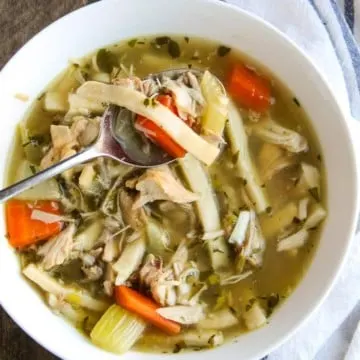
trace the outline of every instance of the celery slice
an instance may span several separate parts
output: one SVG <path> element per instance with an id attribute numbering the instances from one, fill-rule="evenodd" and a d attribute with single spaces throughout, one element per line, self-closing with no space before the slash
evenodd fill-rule
<path id="1" fill-rule="evenodd" d="M 201 90 L 207 104 L 204 110 L 204 114 L 202 120 L 203 129 L 213 134 L 220 136 L 222 135 L 228 114 L 228 106 L 229 100 L 225 93 L 223 88 L 217 79 L 209 71 L 205 71 L 200 84 Z"/>
<path id="2" fill-rule="evenodd" d="M 119 306 L 114 304 L 108 309 L 97 323 L 91 333 L 90 336 L 93 343 L 106 350 L 118 354 L 122 354 L 129 350 L 140 337 L 145 329 L 146 324 L 143 320 L 127 311 Z"/>

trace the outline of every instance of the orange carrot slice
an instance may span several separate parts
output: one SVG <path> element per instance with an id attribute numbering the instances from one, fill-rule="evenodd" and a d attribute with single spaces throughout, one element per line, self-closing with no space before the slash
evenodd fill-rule
<path id="1" fill-rule="evenodd" d="M 54 214 L 60 214 L 59 206 L 57 202 L 53 201 L 38 201 L 34 203 L 18 200 L 11 200 L 6 203 L 6 219 L 9 243 L 16 248 L 22 248 L 48 238 L 57 234 L 61 231 L 62 226 L 62 222 L 46 223 L 39 220 L 31 219 L 32 210 L 35 209 Z"/>

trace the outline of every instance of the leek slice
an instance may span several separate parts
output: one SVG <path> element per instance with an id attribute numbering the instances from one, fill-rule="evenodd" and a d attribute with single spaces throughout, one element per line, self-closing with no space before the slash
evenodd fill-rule
<path id="1" fill-rule="evenodd" d="M 103 219 L 99 217 L 96 218 L 87 226 L 80 232 L 77 233 L 74 239 L 74 249 L 81 251 L 88 251 L 92 249 L 99 238 L 102 231 L 104 227 Z"/>
<path id="2" fill-rule="evenodd" d="M 115 283 L 117 286 L 123 284 L 130 276 L 133 272 L 137 270 L 141 263 L 146 251 L 146 243 L 145 238 L 141 237 L 133 242 L 128 243 L 117 261 L 113 265 L 113 269 L 117 274 Z"/>
<path id="3" fill-rule="evenodd" d="M 208 176 L 201 163 L 189 154 L 185 157 L 178 160 L 182 171 L 189 186 L 193 192 L 199 194 L 200 198 L 195 203 L 204 232 L 215 232 L 221 230 L 221 226 L 219 213 L 213 190 Z M 207 241 L 212 267 L 215 271 L 230 267 L 229 256 L 229 251 L 223 236 Z"/>
<path id="4" fill-rule="evenodd" d="M 204 110 L 204 113 L 202 119 L 202 125 L 204 130 L 216 135 L 221 136 L 223 132 L 225 125 L 226 120 L 228 116 L 228 109 L 229 99 L 226 95 L 222 86 L 217 79 L 209 71 L 205 71 L 200 84 L 201 92 L 205 99 L 207 104 Z"/>
<path id="5" fill-rule="evenodd" d="M 270 206 L 266 194 L 265 189 L 261 187 L 261 183 L 255 167 L 254 167 L 249 150 L 247 137 L 241 116 L 239 112 L 232 101 L 229 102 L 229 120 L 227 123 L 225 128 L 227 137 L 229 141 L 232 153 L 235 158 L 235 163 L 238 174 L 243 180 L 246 183 L 245 188 L 255 208 L 257 213 L 262 213 Z"/>
<path id="6" fill-rule="evenodd" d="M 141 336 L 146 327 L 146 323 L 141 319 L 135 315 L 127 311 L 119 306 L 114 304 L 107 310 L 95 326 L 90 335 L 92 342 L 98 346 L 108 351 L 118 354 L 123 354 L 129 350 Z"/>

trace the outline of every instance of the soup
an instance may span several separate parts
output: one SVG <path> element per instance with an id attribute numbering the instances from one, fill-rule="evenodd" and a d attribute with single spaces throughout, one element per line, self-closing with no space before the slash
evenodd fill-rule
<path id="1" fill-rule="evenodd" d="M 134 168 L 107 158 L 100 158 L 72 169 L 23 193 L 6 204 L 6 217 L 9 243 L 18 251 L 23 273 L 40 291 L 49 306 L 86 334 L 94 344 L 114 353 L 123 353 L 134 347 L 145 351 L 174 352 L 215 347 L 244 332 L 255 330 L 271 321 L 271 314 L 293 291 L 309 265 L 325 216 L 325 180 L 320 149 L 304 111 L 295 96 L 268 71 L 233 49 L 198 38 L 161 36 L 154 38 L 130 39 L 76 60 L 40 95 L 19 127 L 9 169 L 9 183 L 21 180 L 91 145 L 97 138 L 102 114 L 110 103 L 124 107 L 134 112 L 132 129 L 141 139 L 141 151 L 145 154 L 155 145 L 177 160 L 171 164 L 149 169 Z M 170 74 L 148 76 L 164 70 L 181 68 L 185 71 Z M 119 120 L 114 127 L 115 133 L 123 127 Z"/>

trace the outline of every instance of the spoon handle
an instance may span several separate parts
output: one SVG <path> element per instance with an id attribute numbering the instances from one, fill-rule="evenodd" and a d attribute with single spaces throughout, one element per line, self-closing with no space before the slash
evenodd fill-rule
<path id="1" fill-rule="evenodd" d="M 75 166 L 85 162 L 93 159 L 101 155 L 96 149 L 92 148 L 88 148 L 78 153 L 59 162 L 54 165 L 43 170 L 39 172 L 34 175 L 27 178 L 8 187 L 7 187 L 0 191 L 0 202 L 3 202 L 34 186 L 55 176 Z"/>

